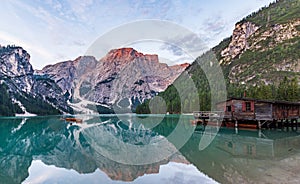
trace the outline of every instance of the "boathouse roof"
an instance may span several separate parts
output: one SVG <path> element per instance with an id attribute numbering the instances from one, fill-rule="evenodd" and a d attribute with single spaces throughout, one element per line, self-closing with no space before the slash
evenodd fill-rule
<path id="1" fill-rule="evenodd" d="M 276 104 L 292 105 L 296 105 L 300 106 L 300 102 L 293 102 L 278 100 L 268 100 L 264 99 L 250 98 L 245 97 L 241 98 L 235 97 L 231 97 L 229 98 L 225 101 L 218 102 L 217 104 L 230 101 L 232 100 L 236 100 L 249 101 L 262 102 Z"/>

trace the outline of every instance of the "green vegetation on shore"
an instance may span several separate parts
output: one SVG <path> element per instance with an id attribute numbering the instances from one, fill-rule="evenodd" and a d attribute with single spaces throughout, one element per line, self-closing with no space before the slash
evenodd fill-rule
<path id="1" fill-rule="evenodd" d="M 13 103 L 11 99 L 12 99 L 11 96 L 14 96 L 15 99 L 21 102 L 21 104 L 25 107 L 26 111 L 33 114 L 42 115 L 54 115 L 61 114 L 61 112 L 43 100 L 39 97 L 33 97 L 24 93 L 22 95 L 20 94 L 13 94 L 9 92 L 8 87 L 4 84 L 0 84 L 0 92 L 1 90 L 0 97 L 0 116 L 15 116 L 15 114 L 21 114 L 25 113 L 23 111 L 17 103 Z"/>

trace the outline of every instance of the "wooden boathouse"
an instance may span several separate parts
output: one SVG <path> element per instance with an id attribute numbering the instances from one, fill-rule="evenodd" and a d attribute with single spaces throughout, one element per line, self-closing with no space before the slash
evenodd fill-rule
<path id="1" fill-rule="evenodd" d="M 300 117 L 300 102 L 275 101 L 269 100 L 264 100 L 249 98 L 231 98 L 223 102 L 219 102 L 216 106 L 219 111 L 211 112 L 216 117 L 222 117 L 222 124 L 225 126 L 252 128 L 257 128 L 259 129 L 263 127 L 269 128 L 270 127 L 280 127 L 287 126 L 298 127 L 298 120 Z M 195 119 L 200 119 L 203 123 L 205 120 L 205 113 L 198 112 L 194 112 Z M 214 116 L 208 115 L 212 118 Z"/>

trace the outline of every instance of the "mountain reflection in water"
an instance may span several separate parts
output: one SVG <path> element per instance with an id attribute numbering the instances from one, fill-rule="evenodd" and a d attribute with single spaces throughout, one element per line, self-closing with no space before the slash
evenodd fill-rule
<path id="1" fill-rule="evenodd" d="M 300 170 L 300 136 L 298 130 L 285 129 L 256 131 L 240 130 L 212 127 L 207 126 L 205 132 L 198 127 L 184 146 L 176 148 L 177 144 L 168 137 L 181 122 L 187 131 L 196 129 L 190 123 L 192 116 L 187 116 L 180 122 L 178 115 L 169 115 L 164 117 L 161 123 L 162 116 L 151 116 L 145 119 L 140 119 L 133 115 L 125 115 L 119 119 L 117 116 L 110 115 L 104 116 L 85 116 L 83 124 L 71 125 L 57 117 L 11 118 L 0 118 L 0 183 L 80 183 L 84 182 L 93 183 L 121 183 L 125 182 L 142 183 L 213 183 L 216 181 L 222 183 L 283 183 L 300 181 L 298 174 Z M 212 143 L 203 150 L 199 150 L 199 143 L 203 135 L 214 137 Z"/>
<path id="2" fill-rule="evenodd" d="M 46 182 L 63 183 L 80 183 L 88 178 L 91 183 L 99 183 L 99 178 L 106 183 L 112 183 L 124 181 L 134 181 L 134 183 L 141 183 L 153 181 L 168 181 L 175 178 L 180 183 L 188 183 L 198 181 L 204 181 L 210 183 L 215 182 L 196 169 L 196 167 L 192 165 L 177 151 L 176 147 L 165 138 L 149 128 L 156 119 L 154 116 L 146 126 L 138 122 L 130 116 L 123 118 L 121 122 L 116 116 L 99 116 L 97 117 L 85 117 L 84 124 L 76 124 L 70 125 L 69 123 L 62 121 L 60 117 L 39 117 L 19 119 L 17 118 L 2 118 L 0 125 L 0 134 L 1 138 L 0 145 L 0 183 L 42 183 Z M 123 156 L 121 160 L 132 159 L 130 155 L 135 155 L 135 160 L 151 160 L 147 163 L 137 164 L 133 165 L 117 162 L 102 155 L 106 151 L 114 155 Z M 148 153 L 132 150 L 132 152 L 125 152 L 120 146 L 120 141 L 129 145 L 143 146 L 152 145 L 153 150 L 147 149 Z M 168 156 L 155 162 L 150 162 L 160 156 L 154 155 L 160 153 Z M 171 121 L 175 123 L 178 118 L 166 118 L 165 122 Z M 155 146 L 158 140 L 160 144 Z"/>

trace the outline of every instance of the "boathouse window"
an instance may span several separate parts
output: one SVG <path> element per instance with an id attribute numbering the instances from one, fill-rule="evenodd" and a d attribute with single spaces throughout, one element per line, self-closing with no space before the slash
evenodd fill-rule
<path id="1" fill-rule="evenodd" d="M 226 106 L 226 110 L 227 112 L 231 112 L 232 110 L 230 105 L 228 106 Z"/>
<path id="2" fill-rule="evenodd" d="M 251 102 L 245 102 L 246 110 L 247 112 L 251 111 Z"/>
<path id="3" fill-rule="evenodd" d="M 247 145 L 246 148 L 246 154 L 249 155 L 255 155 L 255 150 L 253 145 Z"/>

